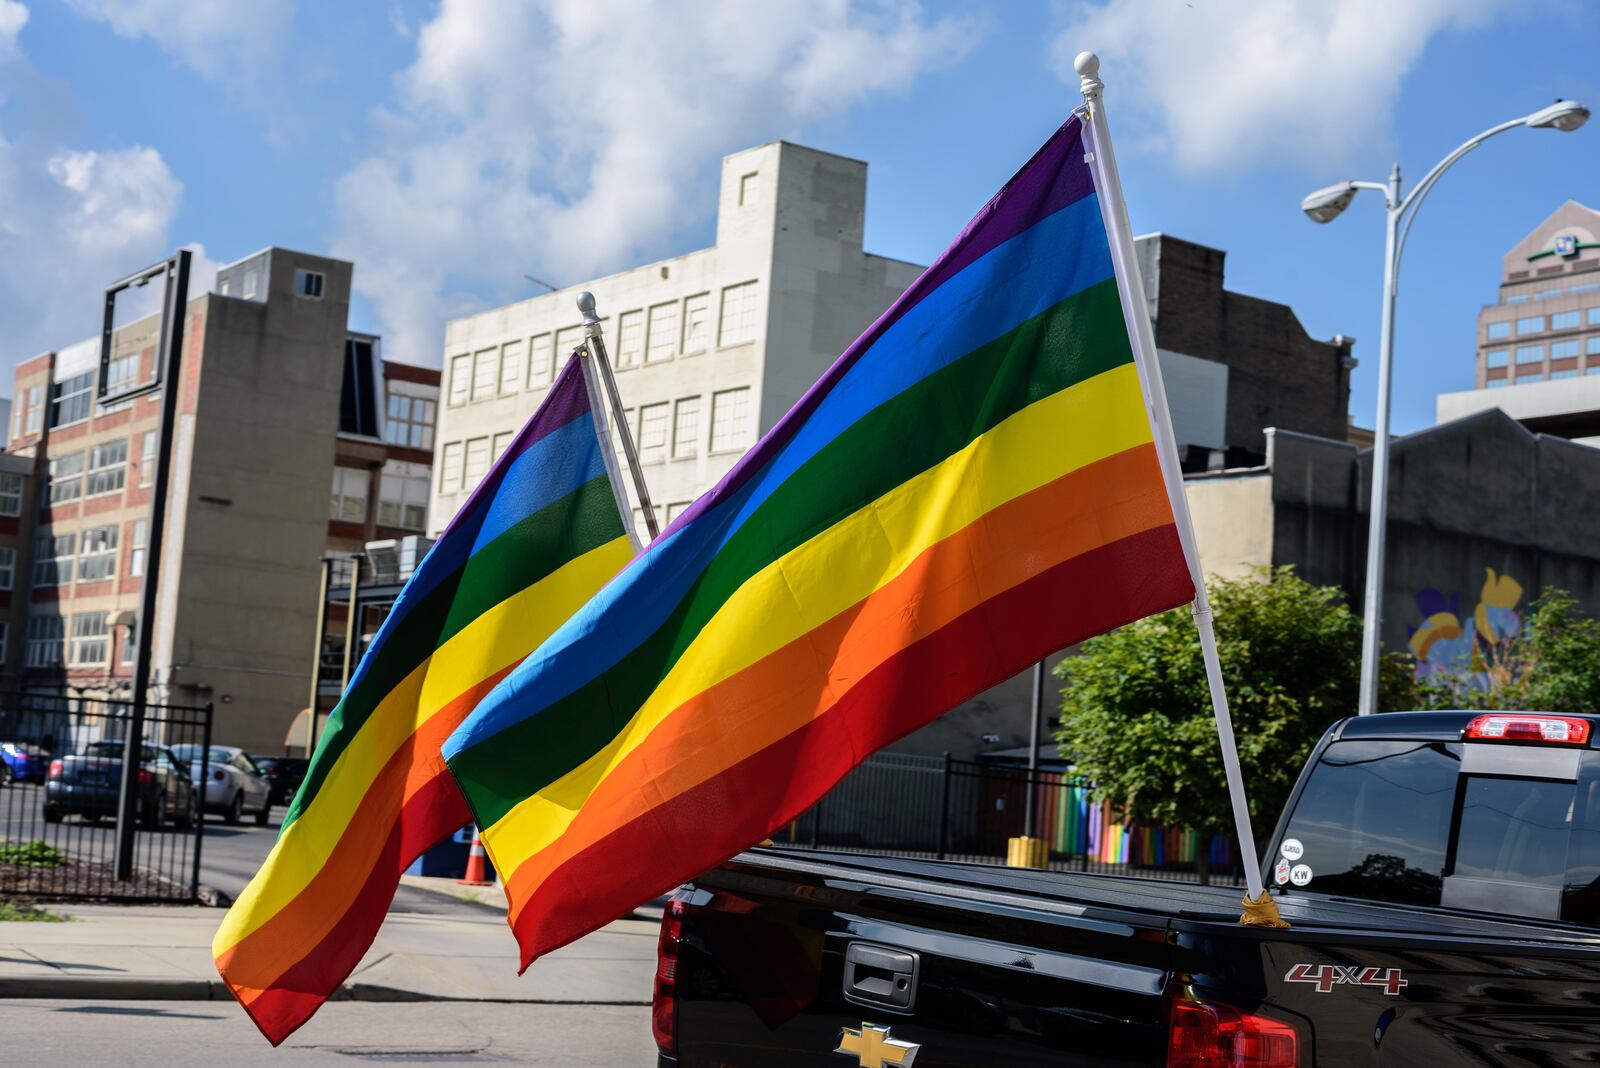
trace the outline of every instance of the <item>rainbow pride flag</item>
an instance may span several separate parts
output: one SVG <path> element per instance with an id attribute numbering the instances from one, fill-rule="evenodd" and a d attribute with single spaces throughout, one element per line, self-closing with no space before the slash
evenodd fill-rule
<path id="1" fill-rule="evenodd" d="M 1142 616 L 1186 603 L 1195 595 L 1158 462 L 1079 120 L 1071 119 L 1046 144 L 932 265 L 737 465 L 502 683 L 446 742 L 442 752 L 472 809 L 511 902 L 510 919 L 526 964 L 758 841 L 799 814 L 866 756 L 1053 651 Z"/>
<path id="2" fill-rule="evenodd" d="M 218 972 L 248 1014 L 274 1046 L 305 1022 L 354 969 L 373 942 L 403 872 L 418 856 L 471 819 L 439 755 L 439 745 L 507 674 L 619 570 L 632 554 L 579 360 L 573 356 L 560 373 L 544 402 L 469 498 L 406 585 L 333 712 L 269 857 L 229 912 L 212 942 Z"/>

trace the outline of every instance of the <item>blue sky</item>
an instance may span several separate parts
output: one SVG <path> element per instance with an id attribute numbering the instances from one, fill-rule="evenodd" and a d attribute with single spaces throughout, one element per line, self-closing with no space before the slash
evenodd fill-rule
<path id="1" fill-rule="evenodd" d="M 1380 180 L 1397 159 L 1411 182 L 1469 134 L 1567 95 L 1600 106 L 1600 5 L 1576 0 L 1320 0 L 1105 0 L 1060 4 L 836 0 L 755 8 L 725 0 L 670 5 L 631 0 L 292 5 L 286 0 L 0 0 L 0 358 L 10 363 L 94 332 L 100 285 L 183 244 L 197 244 L 214 265 L 271 243 L 346 256 L 356 261 L 356 326 L 385 333 L 391 357 L 438 365 L 444 318 L 528 295 L 524 271 L 562 284 L 710 242 L 719 155 L 781 136 L 869 161 L 868 248 L 926 263 L 1078 101 L 1069 58 L 1083 46 L 1100 49 L 1135 231 L 1158 230 L 1226 249 L 1229 288 L 1292 304 L 1313 336 L 1357 337 L 1352 415 L 1372 423 L 1382 250 L 1381 205 L 1368 193 L 1331 226 L 1311 225 L 1296 208 L 1303 193 L 1347 176 Z M 1500 255 L 1567 197 L 1600 207 L 1600 120 L 1573 135 L 1517 130 L 1492 141 L 1459 165 L 1428 200 L 1406 252 L 1397 340 L 1396 429 L 1430 425 L 1435 392 L 1471 386 L 1475 313 L 1494 297 Z"/>

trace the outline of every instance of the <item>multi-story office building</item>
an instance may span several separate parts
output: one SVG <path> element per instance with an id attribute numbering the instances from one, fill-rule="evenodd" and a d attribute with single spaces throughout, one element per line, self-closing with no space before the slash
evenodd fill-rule
<path id="1" fill-rule="evenodd" d="M 431 526 L 441 528 L 535 408 L 559 366 L 583 337 L 574 297 L 583 288 L 595 293 L 624 403 L 660 520 L 668 521 L 720 478 L 746 449 L 787 410 L 834 359 L 920 273 L 921 267 L 863 251 L 866 163 L 778 141 L 724 158 L 714 246 L 448 323 L 445 340 L 446 399 L 441 411 Z"/>
<path id="2" fill-rule="evenodd" d="M 1568 200 L 1513 248 L 1503 258 L 1499 301 L 1478 313 L 1476 389 L 1439 395 L 1435 408 L 1439 423 L 1497 406 L 1531 429 L 1573 439 L 1600 439 L 1600 212 Z"/>
<path id="3" fill-rule="evenodd" d="M 372 534 L 413 532 L 424 528 L 427 471 L 436 373 L 384 364 L 375 339 L 346 328 L 352 266 L 346 262 L 271 247 L 221 270 L 215 291 L 189 300 L 183 323 L 185 341 L 153 651 L 154 698 L 179 703 L 217 702 L 215 739 L 267 752 L 282 750 L 290 725 L 308 701 L 320 558 Z M 160 414 L 160 391 L 105 405 L 96 402 L 100 342 L 93 340 L 35 357 L 17 366 L 7 454 L 0 465 L 0 577 L 10 589 L 2 667 L 11 684 L 117 697 L 129 696 L 141 591 L 147 568 L 147 544 Z M 150 316 L 115 331 L 107 374 L 112 389 L 152 380 L 159 320 Z M 428 427 L 414 429 L 413 410 Z"/>

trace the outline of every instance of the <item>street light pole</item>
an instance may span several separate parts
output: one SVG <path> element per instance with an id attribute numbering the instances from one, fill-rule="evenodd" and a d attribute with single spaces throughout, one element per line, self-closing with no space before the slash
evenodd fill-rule
<path id="1" fill-rule="evenodd" d="M 1387 183 L 1348 181 L 1316 191 L 1302 200 L 1301 208 L 1315 223 L 1328 223 L 1342 213 L 1360 189 L 1372 189 L 1384 193 L 1386 209 L 1384 292 L 1380 343 L 1378 396 L 1369 511 L 1368 550 L 1364 597 L 1362 659 L 1358 714 L 1376 713 L 1381 656 L 1382 593 L 1384 588 L 1393 350 L 1399 262 L 1416 212 L 1441 175 L 1460 158 L 1494 135 L 1520 127 L 1570 132 L 1581 127 L 1589 119 L 1589 110 L 1578 102 L 1562 100 L 1531 114 L 1496 125 L 1469 139 L 1435 165 L 1409 194 L 1402 198 L 1400 170 L 1396 163 Z"/>

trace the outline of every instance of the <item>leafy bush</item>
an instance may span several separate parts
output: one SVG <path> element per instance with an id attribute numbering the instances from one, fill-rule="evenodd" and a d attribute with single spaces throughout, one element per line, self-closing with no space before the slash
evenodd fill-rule
<path id="1" fill-rule="evenodd" d="M 0 843 L 0 862 L 26 867 L 45 868 L 59 867 L 65 864 L 67 859 L 64 853 L 41 840 L 36 840 L 26 843 Z"/>

